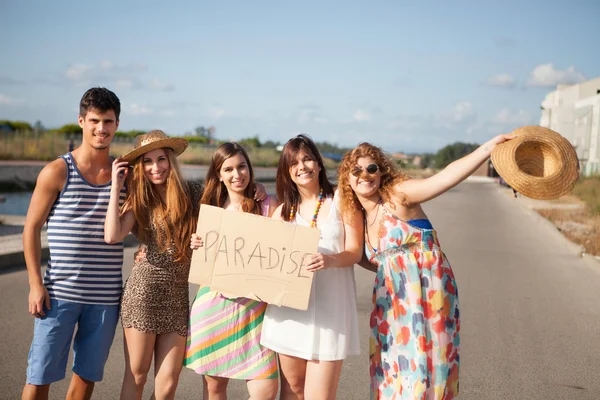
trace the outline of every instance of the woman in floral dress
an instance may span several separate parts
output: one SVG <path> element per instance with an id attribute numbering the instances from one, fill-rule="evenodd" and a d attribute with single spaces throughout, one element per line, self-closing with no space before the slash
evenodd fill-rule
<path id="1" fill-rule="evenodd" d="M 360 264 L 376 273 L 373 295 L 373 309 L 370 320 L 371 333 L 370 354 L 371 399 L 450 400 L 458 395 L 460 328 L 457 288 L 453 272 L 438 242 L 437 235 L 420 204 L 436 197 L 455 186 L 474 172 L 489 156 L 495 146 L 515 136 L 499 135 L 465 157 L 454 162 L 437 174 L 427 179 L 411 179 L 397 170 L 394 163 L 388 159 L 380 149 L 368 143 L 363 143 L 345 155 L 340 165 L 338 174 L 342 213 L 362 209 L 365 217 L 365 258 Z"/>

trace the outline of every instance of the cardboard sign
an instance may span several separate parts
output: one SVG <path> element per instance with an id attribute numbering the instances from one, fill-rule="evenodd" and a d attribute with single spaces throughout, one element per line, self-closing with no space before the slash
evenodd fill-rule
<path id="1" fill-rule="evenodd" d="M 207 286 L 227 297 L 244 297 L 262 301 L 279 306 L 285 306 L 303 310 L 307 310 L 311 289 L 313 273 L 305 271 L 309 256 L 317 252 L 320 233 L 318 229 L 299 226 L 289 223 L 247 213 L 227 211 L 221 208 L 207 205 L 201 205 L 196 233 L 202 238 L 204 246 L 193 252 L 189 277 L 190 282 Z"/>

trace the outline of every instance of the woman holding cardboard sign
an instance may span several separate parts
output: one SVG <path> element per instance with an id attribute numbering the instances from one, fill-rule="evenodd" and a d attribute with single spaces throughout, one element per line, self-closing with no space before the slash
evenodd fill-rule
<path id="1" fill-rule="evenodd" d="M 355 286 L 353 266 L 361 260 L 363 243 L 362 218 L 359 212 L 344 218 L 340 215 L 337 195 L 327 177 L 325 167 L 317 148 L 310 138 L 301 134 L 287 142 L 282 151 L 277 172 L 277 195 L 284 202 L 274 213 L 273 218 L 320 229 L 319 253 L 314 255 L 308 263 L 307 270 L 314 273 L 308 310 L 300 310 L 269 305 L 265 314 L 261 343 L 278 353 L 282 377 L 281 399 L 293 399 L 335 399 L 343 360 L 349 355 L 359 355 L 359 344 Z"/>
<path id="2" fill-rule="evenodd" d="M 266 400 L 275 398 L 278 390 L 276 353 L 260 344 L 263 317 L 266 307 L 266 303 L 244 298 L 227 298 L 207 287 L 201 287 L 195 299 L 190 313 L 189 334 L 184 365 L 202 375 L 204 380 L 204 397 L 210 399 L 225 399 L 228 379 L 245 379 L 251 399 Z M 262 201 L 257 201 L 252 198 L 255 186 L 253 170 L 247 152 L 238 143 L 225 143 L 218 148 L 213 155 L 205 181 L 206 187 L 201 203 L 219 207 L 236 212 L 245 212 L 270 217 L 278 204 L 275 198 L 269 197 Z M 191 243 L 191 249 L 198 249 L 202 244 L 201 239 L 193 233 Z"/>
<path id="3" fill-rule="evenodd" d="M 131 275 L 125 285 L 121 302 L 121 319 L 124 331 L 126 369 L 120 399 L 140 399 L 153 359 L 155 360 L 155 395 L 157 399 L 174 398 L 185 350 L 188 316 L 188 277 L 191 255 L 188 245 L 192 233 L 195 229 L 202 186 L 196 182 L 186 182 L 181 174 L 176 157 L 184 151 L 188 144 L 185 139 L 170 138 L 160 130 L 137 136 L 134 150 L 115 160 L 113 164 L 111 193 L 104 228 L 107 243 L 120 243 L 133 228 L 141 243 L 146 244 L 145 255 L 135 260 Z M 119 208 L 119 195 L 126 179 L 128 192 L 123 208 Z"/>

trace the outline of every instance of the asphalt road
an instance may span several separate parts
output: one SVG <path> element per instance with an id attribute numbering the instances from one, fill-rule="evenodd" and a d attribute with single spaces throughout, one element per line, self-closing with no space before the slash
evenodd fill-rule
<path id="1" fill-rule="evenodd" d="M 427 204 L 425 208 L 438 232 L 440 240 L 457 276 L 461 309 L 461 345 L 460 398 L 477 400 L 485 399 L 600 399 L 600 295 L 600 263 L 585 261 L 578 257 L 572 246 L 548 223 L 510 197 L 494 184 L 466 182 L 439 198 Z M 32 334 L 32 318 L 27 315 L 28 277 L 22 268 L 0 274 L 1 325 L 0 348 L 0 399 L 19 399 L 25 376 L 26 360 Z M 357 268 L 358 310 L 361 330 L 362 356 L 349 358 L 344 365 L 338 395 L 339 399 L 360 400 L 369 398 L 368 359 L 368 325 L 371 302 L 372 273 Z M 97 385 L 94 397 L 98 399 L 118 399 L 123 370 L 122 335 L 119 328 L 106 369 L 105 380 Z M 177 393 L 177 399 L 201 399 L 201 379 L 191 371 L 183 370 Z M 247 399 L 244 382 L 231 381 L 229 393 L 231 399 Z M 51 399 L 64 398 L 68 384 L 68 379 L 53 385 Z M 133 249 L 127 249 L 124 270 L 126 276 L 130 273 Z M 145 398 L 149 397 L 151 386 L 149 382 Z M 192 297 L 196 288 L 191 287 Z"/>

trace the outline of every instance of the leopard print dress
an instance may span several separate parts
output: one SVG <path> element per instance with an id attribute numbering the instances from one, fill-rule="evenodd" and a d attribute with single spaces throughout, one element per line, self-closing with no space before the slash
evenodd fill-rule
<path id="1" fill-rule="evenodd" d="M 178 263 L 173 260 L 174 246 L 165 251 L 161 251 L 157 244 L 156 238 L 165 227 L 152 226 L 146 245 L 146 256 L 138 262 L 134 262 L 132 271 L 124 286 L 121 304 L 121 320 L 123 328 L 134 328 L 139 331 L 154 334 L 162 334 L 174 332 L 184 337 L 188 334 L 189 292 L 188 278 L 190 262 Z M 200 200 L 202 193 L 202 185 L 198 182 L 189 182 L 194 215 L 198 215 Z"/>

